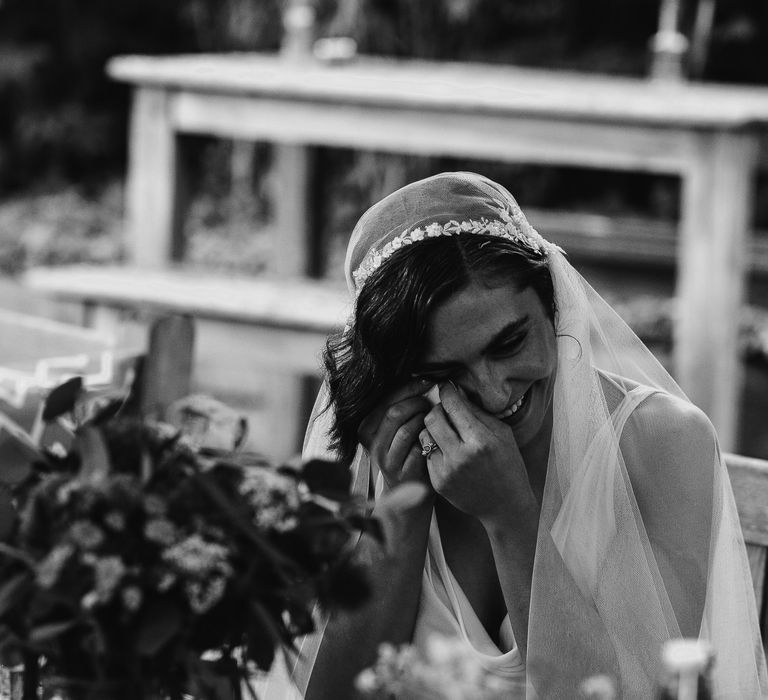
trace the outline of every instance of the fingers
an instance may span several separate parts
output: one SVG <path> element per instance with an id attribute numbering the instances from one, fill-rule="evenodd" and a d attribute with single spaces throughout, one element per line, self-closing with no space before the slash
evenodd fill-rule
<path id="1" fill-rule="evenodd" d="M 418 436 L 424 425 L 425 412 L 418 412 L 411 418 L 397 429 L 390 444 L 387 457 L 388 462 L 394 464 L 405 462 L 412 448 L 416 448 L 418 444 Z"/>
<path id="2" fill-rule="evenodd" d="M 462 441 L 467 441 L 478 432 L 479 424 L 492 431 L 499 421 L 467 398 L 462 389 L 450 382 L 441 385 L 440 392 L 441 402 L 451 423 L 455 426 L 457 432 Z"/>
<path id="3" fill-rule="evenodd" d="M 431 404 L 421 395 L 429 388 L 427 384 L 420 380 L 415 380 L 403 386 L 385 398 L 361 423 L 358 433 L 361 443 L 369 450 L 378 433 L 385 429 L 390 429 L 386 447 L 388 449 L 395 431 L 404 422 L 410 419 L 414 414 L 420 410 L 424 412 L 428 411 Z"/>
<path id="4" fill-rule="evenodd" d="M 433 438 L 426 427 L 420 431 L 418 440 L 421 447 L 421 455 L 425 457 L 429 458 L 430 454 L 431 453 L 440 449 L 438 444 Z"/>
<path id="5" fill-rule="evenodd" d="M 429 442 L 429 435 L 434 440 L 443 451 L 449 452 L 458 448 L 462 441 L 460 436 L 454 428 L 447 416 L 444 407 L 439 404 L 433 408 L 424 418 L 425 427 L 428 432 L 426 438 Z M 420 442 L 424 443 L 425 437 L 422 432 L 420 435 Z"/>

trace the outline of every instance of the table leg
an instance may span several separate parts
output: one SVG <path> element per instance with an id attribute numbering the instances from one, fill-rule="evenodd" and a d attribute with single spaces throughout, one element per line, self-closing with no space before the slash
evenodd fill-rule
<path id="1" fill-rule="evenodd" d="M 162 266 L 183 256 L 184 241 L 182 228 L 185 205 L 183 181 L 185 173 L 180 165 L 180 155 L 177 135 L 174 130 L 170 113 L 171 95 L 161 88 L 140 87 L 135 90 L 131 118 L 129 145 L 129 157 L 126 193 L 128 255 L 131 262 L 144 266 Z"/>
<path id="2" fill-rule="evenodd" d="M 683 193 L 677 289 L 679 315 L 675 333 L 675 368 L 678 381 L 691 400 L 707 413 L 715 426 L 724 449 L 736 449 L 739 401 L 741 395 L 743 372 L 738 350 L 739 319 L 744 296 L 746 272 L 745 264 L 752 200 L 753 177 L 757 140 L 748 133 L 706 133 L 694 137 L 690 164 L 683 176 Z"/>
<path id="3" fill-rule="evenodd" d="M 313 223 L 310 204 L 312 169 L 310 148 L 302 145 L 284 144 L 275 144 L 274 149 L 273 169 L 274 187 L 273 195 L 275 232 L 273 270 L 277 275 L 304 276 L 308 274 L 313 264 L 310 253 L 313 248 L 310 231 Z"/>

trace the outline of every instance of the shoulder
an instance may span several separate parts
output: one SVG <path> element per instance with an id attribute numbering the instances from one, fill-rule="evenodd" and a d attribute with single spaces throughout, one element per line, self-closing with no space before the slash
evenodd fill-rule
<path id="1" fill-rule="evenodd" d="M 626 468 L 640 507 L 645 513 L 656 508 L 676 510 L 687 509 L 691 517 L 702 508 L 702 516 L 711 500 L 715 466 L 719 452 L 716 434 L 710 420 L 702 410 L 684 399 L 662 392 L 655 392 L 639 404 L 630 416 L 620 442 Z"/>
<path id="2" fill-rule="evenodd" d="M 671 446 L 684 447 L 690 450 L 703 448 L 710 452 L 716 443 L 716 434 L 711 422 L 702 410 L 687 400 L 657 390 L 636 406 L 628 422 L 635 439 L 642 441 L 645 448 L 654 451 L 669 451 Z"/>

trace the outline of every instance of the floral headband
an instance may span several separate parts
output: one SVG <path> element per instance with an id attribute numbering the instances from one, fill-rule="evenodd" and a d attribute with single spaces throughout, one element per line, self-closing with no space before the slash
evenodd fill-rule
<path id="1" fill-rule="evenodd" d="M 444 224 L 435 222 L 415 229 L 407 229 L 384 245 L 380 250 L 373 248 L 369 251 L 361 264 L 353 273 L 356 288 L 359 292 L 366 280 L 394 253 L 401 248 L 426 239 L 444 236 L 455 236 L 465 234 L 483 234 L 510 240 L 538 255 L 545 256 L 555 250 L 562 252 L 560 247 L 547 241 L 531 227 L 520 211 L 517 217 L 501 204 L 498 209 L 499 219 L 488 219 L 484 217 L 462 221 L 451 220 Z"/>

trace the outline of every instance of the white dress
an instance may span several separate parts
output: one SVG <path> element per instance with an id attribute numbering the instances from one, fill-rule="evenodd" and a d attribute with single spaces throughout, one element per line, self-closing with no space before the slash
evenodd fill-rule
<path id="1" fill-rule="evenodd" d="M 425 653 L 430 636 L 435 634 L 451 638 L 459 638 L 466 643 L 468 653 L 473 654 L 482 667 L 504 679 L 523 682 L 525 678 L 525 666 L 515 641 L 509 617 L 505 616 L 499 631 L 499 645 L 491 639 L 445 560 L 436 517 L 433 512 L 427 554 L 424 568 L 420 607 L 415 629 L 413 644 Z"/>
<path id="2" fill-rule="evenodd" d="M 468 653 L 473 655 L 481 666 L 498 677 L 520 684 L 525 682 L 525 664 L 515 641 L 509 617 L 505 616 L 498 634 L 499 643 L 494 642 L 479 619 L 464 592 L 449 567 L 445 558 L 436 517 L 433 512 L 423 578 L 420 607 L 413 640 L 415 646 L 426 653 L 429 637 L 435 634 L 454 639 L 459 638 L 465 643 Z M 628 418 L 639 404 L 656 392 L 648 387 L 639 386 L 626 393 L 616 384 L 616 389 L 624 395 L 612 415 L 613 430 L 620 436 Z"/>

